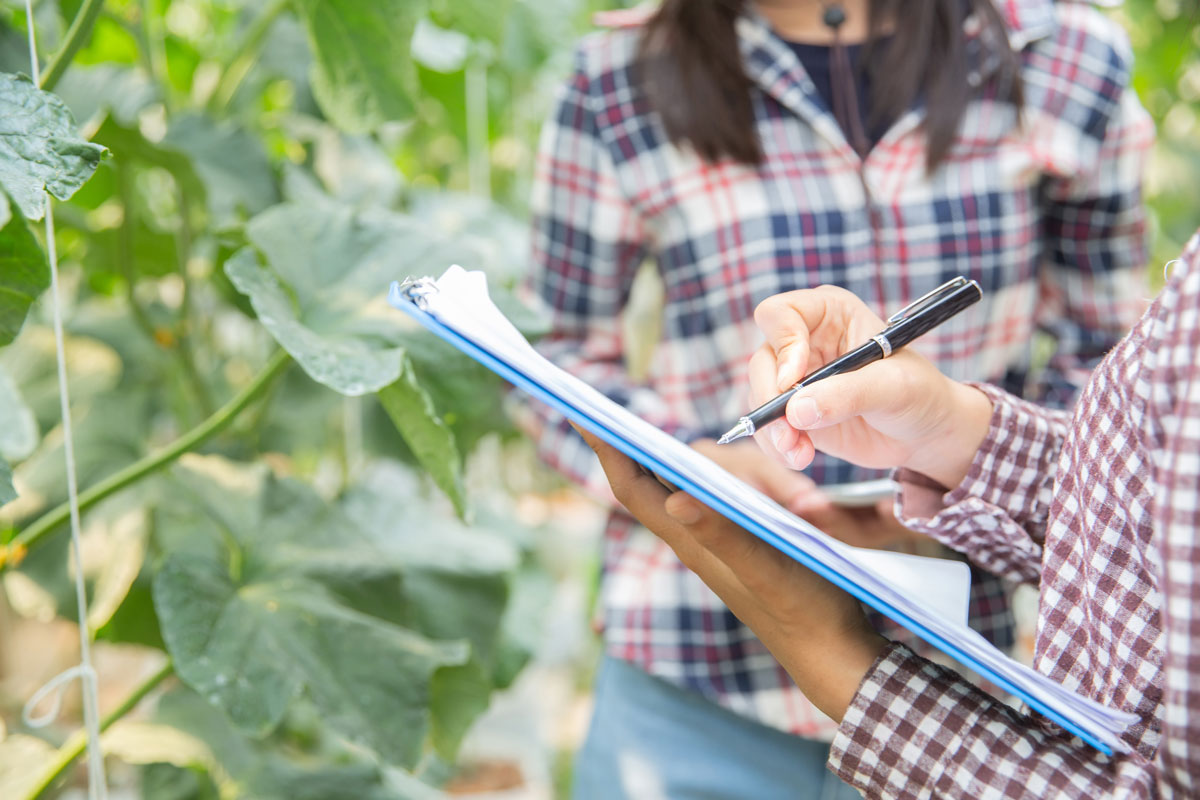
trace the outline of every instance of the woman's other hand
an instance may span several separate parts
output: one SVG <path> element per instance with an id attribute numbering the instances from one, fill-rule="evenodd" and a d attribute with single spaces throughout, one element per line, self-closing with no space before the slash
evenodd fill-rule
<path id="1" fill-rule="evenodd" d="M 931 362 L 906 347 L 859 370 L 821 380 L 797 392 L 788 403 L 786 418 L 764 427 L 755 435 L 761 446 L 796 470 L 810 463 L 816 449 L 869 468 L 909 467 L 951 488 L 961 482 L 988 430 L 992 404 L 982 392 L 943 376 Z M 776 295 L 760 303 L 754 316 L 767 341 L 752 357 L 750 370 L 753 404 L 761 404 L 799 382 L 804 375 L 866 341 L 885 327 L 885 323 L 850 292 L 838 287 L 825 286 Z"/>
<path id="2" fill-rule="evenodd" d="M 720 446 L 714 439 L 699 439 L 691 442 L 691 447 L 707 457 L 729 472 L 760 491 L 790 511 L 804 502 L 815 486 L 814 482 L 805 475 L 787 467 L 776 459 L 765 458 L 760 448 L 746 439 Z"/>
<path id="3" fill-rule="evenodd" d="M 870 628 L 857 600 L 681 491 L 672 493 L 633 461 L 585 431 L 579 431 L 598 456 L 617 499 L 645 526 L 665 541 L 688 568 L 695 572 L 758 637 L 781 663 L 808 698 L 835 720 L 840 720 L 864 676 L 887 642 Z"/>
<path id="4" fill-rule="evenodd" d="M 778 459 L 765 457 L 761 449 L 752 442 L 742 440 L 719 446 L 714 439 L 700 439 L 690 443 L 693 448 L 792 512 L 804 518 L 835 538 L 854 546 L 879 548 L 921 537 L 900 524 L 891 511 L 892 499 L 883 500 L 871 507 L 852 508 L 838 505 L 808 476 L 785 465 Z"/>

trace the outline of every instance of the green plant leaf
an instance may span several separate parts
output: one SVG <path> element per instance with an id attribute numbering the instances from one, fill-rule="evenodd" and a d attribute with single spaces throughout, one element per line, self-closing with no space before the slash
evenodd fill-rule
<path id="1" fill-rule="evenodd" d="M 38 428 L 36 419 L 22 397 L 16 385 L 2 365 L 0 365 L 0 459 L 5 459 L 11 462 L 18 462 L 29 456 L 35 449 L 38 443 Z"/>
<path id="2" fill-rule="evenodd" d="M 314 94 L 325 116 L 333 124 L 352 133 L 370 132 L 385 122 L 409 119 L 416 109 L 412 97 L 415 84 L 409 52 L 414 29 L 423 12 L 424 3 L 417 0 L 379 0 L 370 4 L 354 0 L 296 0 L 296 6 L 305 23 L 314 58 L 311 80 Z"/>
<path id="3" fill-rule="evenodd" d="M 506 31 L 506 23 L 512 11 L 513 0 L 455 0 L 449 2 L 443 1 L 434 4 L 433 16 L 436 22 L 444 27 L 460 31 L 474 38 L 498 42 L 502 40 Z"/>
<path id="4" fill-rule="evenodd" d="M 50 271 L 44 253 L 26 222 L 18 215 L 13 215 L 0 232 L 0 346 L 7 345 L 16 337 L 33 302 L 50 284 Z M 4 142 L 0 133 L 0 161 L 2 161 Z"/>
<path id="5" fill-rule="evenodd" d="M 54 95 L 39 89 L 25 76 L 0 72 L 0 187 L 9 195 L 26 218 L 37 220 L 42 218 L 46 208 L 45 191 L 62 200 L 68 199 L 93 173 L 104 151 L 102 147 L 79 138 L 74 129 L 74 122 L 66 105 Z"/>
<path id="6" fill-rule="evenodd" d="M 443 410 L 442 419 L 452 432 L 460 453 L 469 453 L 480 439 L 490 433 L 509 433 L 516 430 L 500 399 L 506 390 L 506 383 L 494 372 L 429 332 L 421 330 L 405 338 L 406 354 L 411 363 L 418 383 L 429 395 L 435 409 Z"/>
<path id="7" fill-rule="evenodd" d="M 428 724 L 429 680 L 438 667 L 464 662 L 468 651 L 463 643 L 435 643 L 413 633 L 344 607 L 316 583 L 291 577 L 236 584 L 223 564 L 179 557 L 170 558 L 155 578 L 156 607 L 164 629 L 164 638 L 182 679 L 225 710 L 241 729 L 262 736 L 277 726 L 288 703 L 303 689 L 323 711 L 327 724 L 355 740 L 365 742 L 390 761 L 412 767 L 418 759 Z"/>
<path id="8" fill-rule="evenodd" d="M 474 659 L 464 665 L 442 669 L 434 675 L 431 690 L 431 707 L 433 712 L 432 743 L 439 756 L 448 762 L 453 762 L 463 738 L 476 718 L 488 708 L 492 687 L 490 677 L 479 661 Z"/>
<path id="9" fill-rule="evenodd" d="M 431 789 L 421 794 L 394 790 L 377 762 L 364 760 L 361 749 L 346 748 L 338 737 L 319 728 L 315 733 L 323 750 L 319 759 L 309 753 L 297 752 L 292 740 L 288 748 L 280 748 L 276 742 L 258 742 L 248 739 L 231 725 L 227 716 L 186 687 L 179 687 L 162 696 L 154 712 L 154 721 L 182 730 L 204 742 L 233 781 L 235 791 L 224 795 L 269 800 L 431 800 L 443 797 Z M 217 794 L 145 794 L 144 800 L 215 800 Z M 168 791 L 173 787 L 188 788 L 204 782 L 193 780 L 166 780 L 167 776 L 158 776 L 158 784 Z M 179 769 L 160 764 L 158 768 Z"/>
<path id="10" fill-rule="evenodd" d="M 197 114 L 186 114 L 173 118 L 160 146 L 187 155 L 193 169 L 205 186 L 207 207 L 216 227 L 220 229 L 231 227 L 243 217 L 259 213 L 277 200 L 275 177 L 261 143 L 249 132 L 228 122 L 218 122 L 209 117 Z"/>
<path id="11" fill-rule="evenodd" d="M 411 363 L 405 360 L 400 377 L 393 383 L 379 390 L 378 397 L 385 410 L 421 464 L 451 500 L 459 516 L 465 519 L 467 512 L 467 501 L 462 472 L 462 459 L 457 448 L 453 432 L 437 412 L 430 397 L 417 380 Z"/>
<path id="12" fill-rule="evenodd" d="M 530 564 L 523 567 L 512 576 L 509 596 L 493 660 L 492 682 L 498 688 L 508 688 L 536 651 L 546 614 L 554 595 L 553 581 L 543 568 Z"/>
<path id="13" fill-rule="evenodd" d="M 18 497 L 12 482 L 12 473 L 9 465 L 6 460 L 0 457 L 0 507 Z"/>
<path id="14" fill-rule="evenodd" d="M 489 665 L 507 593 L 506 575 L 516 564 L 512 546 L 427 517 L 428 507 L 407 496 L 395 502 L 412 507 L 400 516 L 374 492 L 355 491 L 353 499 L 331 506 L 302 484 L 273 477 L 260 466 L 239 465 L 216 457 L 192 456 L 180 461 L 171 503 L 157 512 L 155 529 L 159 547 L 169 553 L 154 581 L 155 605 L 168 649 L 183 680 L 228 713 L 243 731 L 260 736 L 276 728 L 292 700 L 302 693 L 317 706 L 325 723 L 347 737 L 366 744 L 391 762 L 412 766 L 430 728 L 431 681 L 438 669 L 466 664 L 472 655 Z M 466 712 L 454 705 L 447 711 L 461 717 Z M 461 723 L 446 722 L 452 732 Z"/>
<path id="15" fill-rule="evenodd" d="M 114 113 L 109 113 L 96 131 L 94 139 L 112 152 L 115 162 L 130 165 L 136 164 L 163 168 L 199 200 L 204 198 L 205 187 L 189 154 L 180 147 L 173 147 L 163 142 L 155 143 L 145 138 L 135 124 L 125 123 Z"/>
<path id="16" fill-rule="evenodd" d="M 383 300 L 389 282 L 403 276 L 407 263 L 424 264 L 438 241 L 414 222 L 397 214 L 375 210 L 357 211 L 343 205 L 315 199 L 305 203 L 285 203 L 272 208 L 251 220 L 247 227 L 247 238 L 265 256 L 265 265 L 250 247 L 237 252 L 226 262 L 225 272 L 238 290 L 249 297 L 260 321 L 313 379 L 341 393 L 354 396 L 374 392 L 398 380 L 403 368 L 403 347 L 398 347 L 403 321 Z"/>
<path id="17" fill-rule="evenodd" d="M 74 119 L 83 127 L 100 114 L 108 113 L 127 125 L 135 126 L 139 113 L 159 99 L 159 89 L 139 69 L 111 63 L 100 63 L 91 65 L 73 64 L 53 90 L 68 106 Z"/>

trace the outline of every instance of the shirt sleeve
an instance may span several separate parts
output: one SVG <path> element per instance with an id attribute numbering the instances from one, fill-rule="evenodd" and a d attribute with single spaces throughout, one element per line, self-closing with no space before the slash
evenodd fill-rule
<path id="1" fill-rule="evenodd" d="M 686 441 L 696 436 L 684 427 L 657 393 L 630 377 L 626 363 L 622 316 L 636 272 L 646 256 L 648 239 L 638 214 L 622 191 L 612 150 L 602 126 L 601 80 L 590 78 L 587 63 L 588 41 L 578 54 L 575 72 L 560 93 L 555 110 L 542 131 L 532 202 L 533 229 L 532 266 L 527 285 L 550 314 L 550 331 L 536 347 L 547 358 L 644 419 Z M 594 454 L 559 413 L 535 401 L 520 401 L 529 412 L 520 418 L 547 462 L 601 497 L 612 497 Z M 604 97 L 621 90 L 610 87 Z"/>
<path id="2" fill-rule="evenodd" d="M 1069 406 L 1097 364 L 1139 318 L 1148 295 L 1145 277 L 1148 249 L 1146 218 L 1141 189 L 1145 158 L 1153 139 L 1153 124 L 1122 71 L 1114 98 L 1094 98 L 1089 123 L 1084 127 L 1072 169 L 1044 180 L 1040 194 L 1044 248 L 1039 273 L 1036 323 L 1056 344 L 1046 368 L 1027 396 L 1059 408 Z"/>
<path id="3" fill-rule="evenodd" d="M 1185 271 L 1166 289 L 1161 340 L 1153 355 L 1151 409 L 1157 421 L 1155 536 L 1162 549 L 1162 573 L 1164 648 L 1161 738 L 1153 758 L 1141 751 L 1107 757 L 1039 716 L 1021 713 L 981 691 L 950 670 L 919 658 L 902 645 L 890 644 L 866 675 L 843 720 L 831 747 L 830 768 L 869 797 L 906 798 L 1130 798 L 1195 797 L 1200 786 L 1200 581 L 1200 495 L 1195 491 L 1200 479 L 1200 393 L 1200 236 L 1194 238 L 1180 268 Z"/>
<path id="4" fill-rule="evenodd" d="M 1067 412 L 1045 409 L 986 384 L 974 384 L 992 400 L 993 410 L 988 432 L 961 485 L 949 491 L 921 475 L 905 470 L 897 471 L 896 478 L 901 487 L 896 500 L 896 517 L 906 526 L 931 537 L 966 556 L 977 565 L 997 575 L 1019 582 L 1036 582 L 1040 576 L 1042 549 L 1057 462 L 1070 418 Z"/>
<path id="5" fill-rule="evenodd" d="M 1154 372 L 1152 406 L 1161 426 L 1162 445 L 1155 463 L 1156 485 L 1155 532 L 1162 549 L 1163 634 L 1165 638 L 1163 708 L 1163 740 L 1159 747 L 1160 783 L 1172 789 L 1176 796 L 1195 797 L 1200 790 L 1200 536 L 1200 431 L 1200 273 L 1200 232 L 1191 240 L 1171 282 L 1179 287 L 1178 293 L 1168 286 L 1163 317 L 1165 333 Z"/>

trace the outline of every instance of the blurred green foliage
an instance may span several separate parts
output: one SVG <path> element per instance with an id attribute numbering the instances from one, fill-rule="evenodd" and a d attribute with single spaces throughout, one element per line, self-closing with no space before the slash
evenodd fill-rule
<path id="1" fill-rule="evenodd" d="M 468 483 L 467 460 L 483 439 L 513 440 L 499 379 L 381 304 L 388 282 L 462 263 L 486 271 L 500 300 L 524 270 L 527 245 L 524 221 L 536 136 L 575 39 L 597 3 L 590 0 L 40 0 L 33 4 L 45 92 L 30 83 L 25 2 L 0 0 L 0 346 L 0 454 L 0 578 L 22 613 L 75 619 L 67 555 L 64 460 L 48 303 L 34 303 L 48 283 L 42 185 L 55 195 L 56 237 L 84 530 L 90 605 L 85 623 L 98 639 L 166 650 L 182 686 L 158 706 L 158 736 L 125 736 L 116 757 L 145 767 L 142 797 L 427 797 L 450 774 L 459 743 L 494 691 L 511 683 L 530 656 L 548 589 L 525 531 L 515 525 L 502 462 L 489 482 Z M 0 796 L 19 798 L 64 788 L 52 746 L 70 723 L 36 737 L 0 735 Z"/>
<path id="2" fill-rule="evenodd" d="M 1147 171 L 1146 196 L 1154 228 L 1151 273 L 1156 282 L 1161 281 L 1161 266 L 1178 255 L 1189 237 L 1200 225 L 1200 49 L 1200 4 L 1192 0 L 1126 0 L 1125 5 L 1113 12 L 1127 29 L 1135 55 L 1133 83 L 1141 100 L 1157 124 L 1157 142 Z"/>

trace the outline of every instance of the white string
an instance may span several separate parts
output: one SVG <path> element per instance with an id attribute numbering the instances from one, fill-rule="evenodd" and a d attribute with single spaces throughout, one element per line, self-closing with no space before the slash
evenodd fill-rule
<path id="1" fill-rule="evenodd" d="M 1164 265 L 1163 271 L 1164 281 L 1169 282 L 1173 273 L 1174 268 L 1183 260 L 1177 258 L 1169 261 Z"/>
<path id="2" fill-rule="evenodd" d="M 35 699 L 40 699 L 66 681 L 78 676 L 81 682 L 85 728 L 87 732 L 88 778 L 88 800 L 107 800 L 107 784 L 100 742 L 100 723 L 98 705 L 98 683 L 91 659 L 89 627 L 87 623 L 87 599 L 83 571 L 76 473 L 59 290 L 57 260 L 52 201 L 48 192 L 45 196 L 45 227 L 49 266 L 51 271 L 51 295 L 62 422 L 72 546 L 75 563 L 75 586 L 80 638 L 80 664 L 78 668 L 65 672 L 37 693 Z M 32 80 L 35 85 L 40 85 L 40 71 L 37 54 L 32 0 L 25 0 Z"/>
<path id="3" fill-rule="evenodd" d="M 47 726 L 57 718 L 60 712 L 64 693 L 68 684 L 76 678 L 83 678 L 88 670 L 84 665 L 80 664 L 69 668 L 56 676 L 38 689 L 25 705 L 22 711 L 22 720 L 29 728 L 39 728 Z M 33 711 L 53 692 L 53 699 L 49 709 L 41 715 L 34 716 Z"/>

